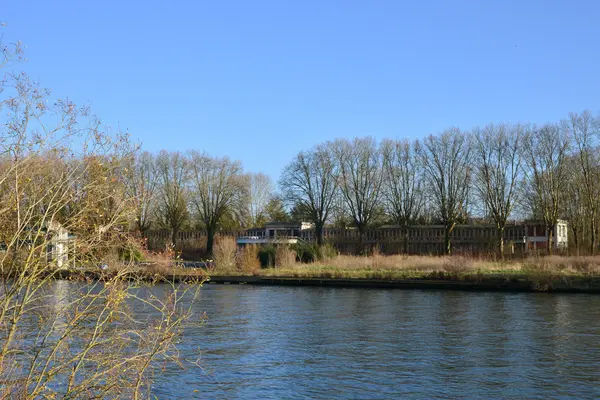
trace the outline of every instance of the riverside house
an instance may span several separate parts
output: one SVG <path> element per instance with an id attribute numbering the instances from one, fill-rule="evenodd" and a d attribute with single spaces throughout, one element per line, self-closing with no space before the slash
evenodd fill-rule
<path id="1" fill-rule="evenodd" d="M 249 244 L 295 244 L 304 237 L 308 237 L 307 232 L 314 230 L 314 225 L 306 222 L 293 223 L 285 222 L 268 222 L 264 227 L 258 228 L 254 228 L 246 230 L 244 235 L 237 237 L 237 245 L 242 246 Z"/>
<path id="2" fill-rule="evenodd" d="M 394 253 L 398 251 L 406 233 L 408 234 L 407 251 L 411 254 L 438 254 L 443 252 L 444 229 L 443 225 L 413 225 L 408 227 L 408 233 L 396 225 L 385 225 L 366 232 L 363 243 L 367 245 L 380 245 L 385 252 Z M 308 242 L 315 241 L 314 225 L 306 222 L 293 223 L 279 222 L 269 222 L 264 227 L 248 229 L 242 235 L 237 237 L 237 243 L 241 246 L 248 244 L 295 244 L 300 240 Z M 513 221 L 507 224 L 504 233 L 505 249 L 507 253 L 520 254 L 547 250 L 548 243 L 548 231 L 544 222 L 533 220 Z M 492 251 L 496 245 L 496 229 L 494 225 L 474 222 L 469 224 L 457 225 L 451 235 L 452 246 L 455 251 L 472 252 Z M 359 231 L 353 228 L 324 228 L 324 239 L 343 251 L 350 251 L 359 239 Z M 568 223 L 560 219 L 553 230 L 553 247 L 557 252 L 568 248 Z"/>

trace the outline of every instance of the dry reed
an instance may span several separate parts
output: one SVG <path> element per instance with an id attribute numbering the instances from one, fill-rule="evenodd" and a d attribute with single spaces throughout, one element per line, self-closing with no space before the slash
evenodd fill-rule
<path id="1" fill-rule="evenodd" d="M 229 269 L 235 266 L 237 248 L 237 244 L 234 238 L 226 236 L 227 237 L 218 237 L 216 238 L 213 250 L 213 256 L 218 269 Z"/>
<path id="2" fill-rule="evenodd" d="M 288 246 L 277 246 L 275 254 L 275 267 L 293 267 L 296 263 L 296 259 L 297 255 L 295 251 L 291 250 Z"/>
<path id="3" fill-rule="evenodd" d="M 262 270 L 251 268 L 241 273 L 259 274 L 266 276 L 318 277 L 327 278 L 395 279 L 447 275 L 459 277 L 473 275 L 520 276 L 537 279 L 543 276 L 557 277 L 562 276 L 581 276 L 600 275 L 600 256 L 592 257 L 576 257 L 562 256 L 532 257 L 515 260 L 502 260 L 491 257 L 477 257 L 465 255 L 443 256 L 401 255 L 383 255 L 375 247 L 369 256 L 358 256 L 341 254 L 327 259 L 308 263 L 300 263 L 295 260 L 295 253 L 284 247 L 277 248 L 275 260 L 276 267 Z M 222 273 L 220 267 L 218 273 Z"/>
<path id="4" fill-rule="evenodd" d="M 256 274 L 260 271 L 260 262 L 258 257 L 258 253 L 259 249 L 256 245 L 247 245 L 239 250 L 236 258 L 236 262 L 238 270 L 245 273 Z"/>

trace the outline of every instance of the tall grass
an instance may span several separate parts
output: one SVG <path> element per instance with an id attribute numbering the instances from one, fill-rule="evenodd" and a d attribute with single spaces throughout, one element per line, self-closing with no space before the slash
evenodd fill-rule
<path id="1" fill-rule="evenodd" d="M 228 236 L 224 237 L 217 237 L 213 249 L 213 255 L 217 268 L 222 269 L 230 269 L 235 266 L 237 248 L 237 244 L 235 239 L 231 237 Z"/>
<path id="2" fill-rule="evenodd" d="M 275 266 L 284 268 L 287 267 L 293 267 L 296 263 L 296 259 L 297 255 L 295 251 L 289 248 L 288 246 L 281 245 L 277 247 L 275 253 Z"/>
<path id="3" fill-rule="evenodd" d="M 317 261 L 310 263 L 295 263 L 284 266 L 278 264 L 275 268 L 261 271 L 262 275 L 277 276 L 340 278 L 390 279 L 399 278 L 437 276 L 441 275 L 458 277 L 471 275 L 524 276 L 534 279 L 544 276 L 556 277 L 561 276 L 581 276 L 600 275 L 600 257 L 573 257 L 559 256 L 527 258 L 520 260 L 505 261 L 461 255 L 449 256 L 439 256 L 383 255 L 376 250 L 369 256 L 338 255 L 325 261 Z"/>
<path id="4" fill-rule="evenodd" d="M 236 261 L 237 268 L 240 272 L 253 274 L 257 274 L 260 270 L 260 261 L 258 257 L 259 248 L 255 245 L 247 245 L 242 248 L 238 250 Z"/>
<path id="5" fill-rule="evenodd" d="M 269 248 L 247 247 L 237 257 L 236 268 L 232 269 L 235 243 L 231 238 L 230 241 L 219 241 L 215 247 L 215 256 L 218 268 L 214 274 L 236 273 L 256 275 L 275 276 L 342 278 L 390 279 L 415 277 L 489 275 L 512 277 L 522 276 L 536 280 L 549 277 L 553 279 L 562 276 L 591 276 L 600 275 L 600 256 L 535 256 L 514 260 L 500 260 L 493 255 L 487 256 L 483 255 L 477 256 L 463 255 L 443 256 L 421 255 L 383 255 L 376 246 L 369 255 L 359 256 L 328 252 L 327 257 L 320 258 L 306 257 L 306 249 L 296 247 L 292 249 L 284 246 Z M 257 264 L 260 255 L 270 248 L 274 268 L 260 269 Z M 303 250 L 302 254 L 294 250 Z"/>

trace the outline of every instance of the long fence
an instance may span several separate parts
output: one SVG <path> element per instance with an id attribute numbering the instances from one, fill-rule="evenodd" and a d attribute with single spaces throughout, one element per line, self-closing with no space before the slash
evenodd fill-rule
<path id="1" fill-rule="evenodd" d="M 444 252 L 444 227 L 433 225 L 411 226 L 407 231 L 397 227 L 373 229 L 366 232 L 362 241 L 358 230 L 350 228 L 346 229 L 330 228 L 324 229 L 324 238 L 327 243 L 333 246 L 342 253 L 355 253 L 366 247 L 377 247 L 383 254 L 392 254 L 401 253 L 405 251 L 410 254 L 440 254 Z M 458 225 L 453 231 L 451 237 L 453 252 L 476 253 L 482 253 L 493 252 L 496 247 L 496 231 L 494 227 L 485 225 L 477 226 Z M 207 233 L 201 230 L 179 232 L 175 245 L 178 250 L 201 253 L 205 250 Z M 526 232 L 524 227 L 520 225 L 506 227 L 504 237 L 507 254 L 521 254 L 525 251 L 524 238 Z M 146 234 L 148 249 L 155 251 L 162 251 L 171 241 L 171 234 L 167 231 L 151 231 Z M 221 231 L 216 235 L 236 238 L 264 232 L 263 230 L 249 231 Z M 314 242 L 316 238 L 313 229 L 299 231 L 298 237 L 306 242 Z"/>

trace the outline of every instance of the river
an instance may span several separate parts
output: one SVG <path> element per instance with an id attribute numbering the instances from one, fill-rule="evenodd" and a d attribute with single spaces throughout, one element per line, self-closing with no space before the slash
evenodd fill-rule
<path id="1" fill-rule="evenodd" d="M 209 318 L 205 325 L 187 332 L 181 351 L 192 355 L 198 347 L 202 351 L 201 369 L 167 370 L 157 378 L 152 391 L 160 398 L 242 398 L 273 399 L 296 398 L 455 398 L 536 399 L 600 398 L 600 296 L 582 295 L 487 293 L 469 292 L 301 287 L 264 287 L 244 285 L 205 285 L 197 306 L 199 312 L 206 311 Z"/>

